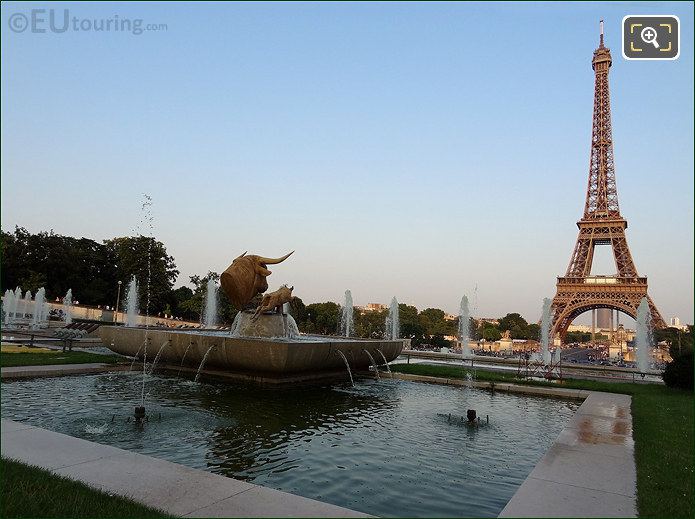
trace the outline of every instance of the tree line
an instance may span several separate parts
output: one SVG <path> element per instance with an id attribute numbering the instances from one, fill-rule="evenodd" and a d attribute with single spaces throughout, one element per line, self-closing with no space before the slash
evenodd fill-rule
<path id="1" fill-rule="evenodd" d="M 0 241 L 1 262 L 0 281 L 2 292 L 18 286 L 35 294 L 40 287 L 45 288 L 48 301 L 63 297 L 69 288 L 82 303 L 95 306 L 115 306 L 119 281 L 121 281 L 121 301 L 124 297 L 125 287 L 134 275 L 139 281 L 139 299 L 144 306 L 147 297 L 148 257 L 150 268 L 149 306 L 151 315 L 172 315 L 190 321 L 199 321 L 208 279 L 219 281 L 219 272 L 190 276 L 190 287 L 185 285 L 174 288 L 179 275 L 173 256 L 169 255 L 164 244 L 154 238 L 142 236 L 118 237 L 100 242 L 86 238 L 76 238 L 57 234 L 52 231 L 33 234 L 18 226 L 13 233 L 2 231 Z M 458 318 L 448 318 L 442 309 L 428 308 L 420 311 L 414 306 L 399 304 L 401 337 L 412 339 L 413 344 L 449 345 L 445 337 L 458 335 Z M 291 304 L 290 310 L 301 331 L 309 333 L 336 334 L 342 309 L 336 302 L 326 302 L 306 304 L 297 297 Z M 469 327 L 471 340 L 499 340 L 505 331 L 509 331 L 512 338 L 538 340 L 539 324 L 527 322 L 519 313 L 511 313 L 496 322 L 470 320 Z M 355 308 L 354 316 L 355 336 L 367 338 L 382 338 L 387 311 L 362 312 Z M 219 296 L 219 319 L 222 324 L 231 324 L 237 311 L 221 290 Z"/>

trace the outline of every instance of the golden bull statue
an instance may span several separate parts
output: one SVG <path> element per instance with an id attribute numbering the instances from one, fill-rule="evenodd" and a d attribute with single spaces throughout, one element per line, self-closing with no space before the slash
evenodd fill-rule
<path id="1" fill-rule="evenodd" d="M 222 288 L 230 300 L 237 308 L 242 309 L 257 295 L 265 292 L 268 288 L 267 278 L 272 272 L 267 269 L 267 265 L 280 263 L 289 257 L 294 251 L 279 258 L 269 258 L 256 255 L 246 255 L 246 252 L 235 259 L 232 263 L 222 274 L 220 280 Z"/>

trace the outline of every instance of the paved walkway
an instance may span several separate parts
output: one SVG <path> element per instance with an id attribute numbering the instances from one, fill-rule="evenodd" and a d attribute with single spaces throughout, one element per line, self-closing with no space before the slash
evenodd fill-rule
<path id="1" fill-rule="evenodd" d="M 148 506 L 160 509 L 172 515 L 190 517 L 370 517 L 365 514 L 291 494 L 255 485 L 147 456 L 57 433 L 23 423 L 2 419 L 0 423 L 1 448 L 2 456 L 40 467 L 107 492 L 127 497 Z"/>
<path id="2" fill-rule="evenodd" d="M 536 466 L 498 517 L 636 517 L 636 472 L 634 458 L 634 443 L 632 437 L 631 396 L 608 393 L 591 392 L 546 454 Z"/>
<path id="3" fill-rule="evenodd" d="M 126 365 L 121 365 L 101 363 L 86 363 L 82 364 L 44 365 L 27 366 L 7 367 L 0 368 L 0 378 L 7 380 L 29 378 L 61 376 L 79 374 L 98 373 L 103 372 L 124 370 L 130 367 Z"/>

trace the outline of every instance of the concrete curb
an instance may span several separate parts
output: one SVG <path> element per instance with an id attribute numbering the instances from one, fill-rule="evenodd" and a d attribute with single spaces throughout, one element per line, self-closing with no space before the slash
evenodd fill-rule
<path id="1" fill-rule="evenodd" d="M 45 469 L 57 474 L 86 484 L 93 488 L 125 497 L 176 516 L 191 517 L 370 517 L 366 514 L 322 502 L 255 485 L 155 458 L 84 440 L 18 422 L 2 419 L 0 423 L 1 448 L 2 456 Z"/>
<path id="2" fill-rule="evenodd" d="M 436 384 L 473 387 L 505 392 L 537 395 L 547 397 L 552 397 L 584 400 L 592 393 L 589 391 L 563 388 L 559 387 L 552 387 L 530 386 L 510 383 L 468 380 L 407 374 L 405 373 L 392 372 L 393 378 L 404 380 Z"/>
<path id="3" fill-rule="evenodd" d="M 631 396 L 618 394 L 591 392 L 551 447 L 529 475 L 498 517 L 637 517 L 636 494 L 636 470 L 634 458 L 634 442 L 632 438 Z"/>

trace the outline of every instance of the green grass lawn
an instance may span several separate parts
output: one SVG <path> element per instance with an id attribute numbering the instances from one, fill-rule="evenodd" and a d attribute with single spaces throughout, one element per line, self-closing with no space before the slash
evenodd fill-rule
<path id="1" fill-rule="evenodd" d="M 42 365 L 67 364 L 98 363 L 104 363 L 113 364 L 127 361 L 124 357 L 117 355 L 103 355 L 85 352 L 72 352 L 66 351 L 46 352 L 34 353 L 27 347 L 27 352 L 15 353 L 8 353 L 4 352 L 0 353 L 0 366 L 6 367 Z"/>
<path id="2" fill-rule="evenodd" d="M 23 517 L 32 518 L 36 517 L 55 518 L 80 517 L 106 517 L 110 518 L 143 517 L 171 517 L 163 512 L 141 505 L 130 500 L 95 490 L 79 482 L 73 481 L 41 469 L 4 458 L 0 460 L 2 491 L 2 503 L 0 507 L 2 517 Z"/>
<path id="3" fill-rule="evenodd" d="M 635 443 L 635 452 L 637 475 L 637 503 L 640 517 L 693 517 L 695 452 L 693 443 L 694 413 L 693 393 L 669 388 L 661 385 L 605 382 L 575 379 L 565 379 L 562 384 L 551 384 L 556 387 L 560 387 L 627 394 L 632 395 L 633 436 Z M 416 364 L 397 364 L 390 367 L 395 372 L 450 378 L 466 378 L 466 373 L 471 370 L 463 367 Z M 483 381 L 515 382 L 536 385 L 548 385 L 548 383 L 517 380 L 514 374 L 493 372 L 476 369 L 476 380 Z"/>
<path id="4" fill-rule="evenodd" d="M 467 373 L 473 374 L 473 370 L 469 367 L 450 365 L 407 364 L 394 364 L 390 366 L 392 371 L 397 372 L 436 377 L 460 379 L 466 378 Z M 475 379 L 479 381 L 519 382 L 514 372 L 501 372 L 485 371 L 476 367 L 475 370 Z"/>

